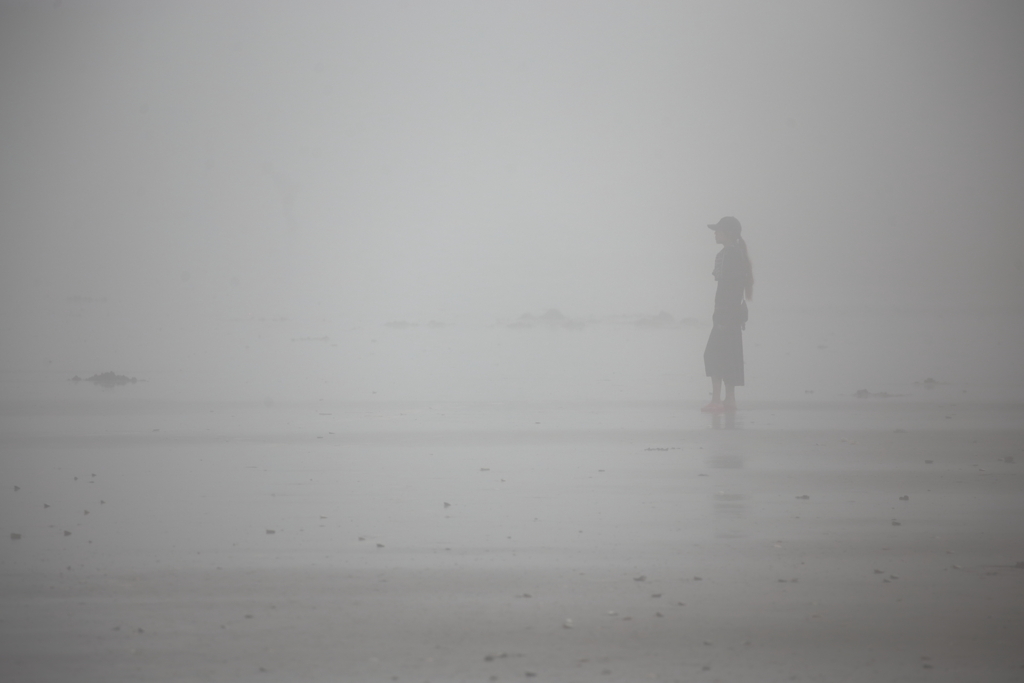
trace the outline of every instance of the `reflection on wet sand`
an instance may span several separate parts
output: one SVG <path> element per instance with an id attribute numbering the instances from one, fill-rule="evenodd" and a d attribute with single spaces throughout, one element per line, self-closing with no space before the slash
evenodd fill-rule
<path id="1" fill-rule="evenodd" d="M 747 500 L 745 472 L 738 472 L 744 469 L 746 457 L 745 444 L 740 434 L 721 433 L 711 440 L 711 450 L 704 461 L 708 467 L 724 471 L 717 479 L 723 484 L 713 493 L 713 513 L 714 535 L 718 538 L 744 538 L 749 534 L 746 528 L 749 515 Z M 722 426 L 715 426 L 720 421 L 728 425 L 724 430 L 736 430 L 735 415 L 727 415 L 723 421 L 719 415 L 714 415 L 713 429 L 721 430 Z"/>
<path id="2" fill-rule="evenodd" d="M 725 430 L 742 429 L 744 424 L 740 413 L 734 412 L 729 412 L 725 413 L 713 413 L 711 416 L 712 420 L 711 425 L 712 429 L 719 430 Z"/>

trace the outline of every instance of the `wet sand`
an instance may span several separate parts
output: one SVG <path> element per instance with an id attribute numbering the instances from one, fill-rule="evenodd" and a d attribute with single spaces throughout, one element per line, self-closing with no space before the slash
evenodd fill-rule
<path id="1" fill-rule="evenodd" d="M 203 403 L 105 400 L 96 401 L 5 402 L 1 412 L 0 679 L 15 681 L 872 681 L 1024 681 L 1024 405 L 869 401 L 746 404 L 735 418 L 709 417 L 685 402 L 445 403 Z"/>

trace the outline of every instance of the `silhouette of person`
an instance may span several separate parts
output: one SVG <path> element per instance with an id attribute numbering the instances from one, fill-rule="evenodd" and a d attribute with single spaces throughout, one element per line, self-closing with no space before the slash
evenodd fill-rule
<path id="1" fill-rule="evenodd" d="M 723 245 L 716 257 L 712 274 L 717 281 L 713 325 L 704 354 L 705 371 L 712 383 L 712 399 L 701 411 L 715 413 L 736 411 L 735 386 L 744 386 L 744 366 L 742 342 L 742 334 L 747 318 L 746 300 L 752 299 L 753 285 L 752 267 L 746 244 L 741 235 L 741 223 L 735 218 L 727 215 L 718 222 L 707 226 L 714 231 L 716 243 Z M 722 398 L 722 388 L 725 384 L 725 399 Z"/>

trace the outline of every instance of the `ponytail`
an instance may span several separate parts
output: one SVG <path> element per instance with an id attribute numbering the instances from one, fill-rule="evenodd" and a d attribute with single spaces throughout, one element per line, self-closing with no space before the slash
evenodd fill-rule
<path id="1" fill-rule="evenodd" d="M 754 279 L 752 269 L 752 264 L 749 255 L 746 243 L 741 236 L 737 236 L 738 242 L 743 258 L 745 273 L 745 281 L 744 292 L 746 300 L 751 300 L 753 295 L 753 289 Z"/>

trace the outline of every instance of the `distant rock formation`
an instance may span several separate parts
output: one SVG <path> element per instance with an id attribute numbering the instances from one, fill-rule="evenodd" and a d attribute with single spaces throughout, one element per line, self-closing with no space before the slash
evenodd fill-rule
<path id="1" fill-rule="evenodd" d="M 519 328 L 517 329 L 539 327 L 573 329 L 581 329 L 586 326 L 584 322 L 572 320 L 556 309 L 550 309 L 540 315 L 534 315 L 529 313 L 525 313 L 516 321 L 508 325 L 509 328 Z"/>
<path id="2" fill-rule="evenodd" d="M 891 398 L 901 396 L 901 394 L 891 394 L 887 392 L 871 392 L 865 389 L 860 389 L 853 394 L 857 398 L 861 399 L 876 398 Z"/>
<path id="3" fill-rule="evenodd" d="M 635 321 L 635 325 L 639 327 L 659 328 L 675 326 L 676 322 L 672 316 L 666 311 L 662 311 L 654 316 L 644 316 Z"/>
<path id="4" fill-rule="evenodd" d="M 106 388 L 111 388 L 128 384 L 133 384 L 139 381 L 137 378 L 117 374 L 111 371 L 107 371 L 90 377 L 83 380 L 83 379 L 76 375 L 70 380 L 74 382 L 87 381 Z"/>

